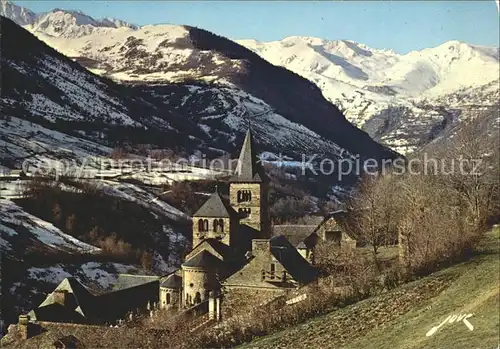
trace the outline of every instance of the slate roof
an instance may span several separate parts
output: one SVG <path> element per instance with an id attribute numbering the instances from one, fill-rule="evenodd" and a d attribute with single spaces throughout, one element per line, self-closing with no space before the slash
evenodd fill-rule
<path id="1" fill-rule="evenodd" d="M 159 285 L 162 287 L 172 289 L 180 289 L 182 285 L 182 277 L 174 273 L 166 277 L 166 279 Z"/>
<path id="2" fill-rule="evenodd" d="M 196 246 L 191 250 L 194 250 L 200 245 L 204 243 L 208 244 L 218 253 L 219 253 L 224 260 L 229 259 L 231 258 L 234 253 L 231 247 L 223 243 L 219 240 L 214 238 L 210 238 L 202 240 L 197 246 Z"/>
<path id="3" fill-rule="evenodd" d="M 335 220 L 342 229 L 342 232 L 346 234 L 351 238 L 355 240 L 356 240 L 356 236 L 348 229 L 347 220 L 348 220 L 348 216 L 347 211 L 343 210 L 338 210 L 333 212 L 332 212 L 325 216 L 323 220 L 317 227 L 313 232 L 317 232 L 330 218 L 334 218 Z"/>
<path id="4" fill-rule="evenodd" d="M 317 226 L 321 224 L 324 220 L 325 216 L 321 215 L 317 214 L 319 215 L 312 215 L 306 216 L 300 219 L 302 220 L 304 225 L 310 225 Z"/>
<path id="5" fill-rule="evenodd" d="M 270 240 L 272 254 L 295 280 L 300 283 L 303 284 L 310 282 L 317 276 L 317 270 L 311 265 L 300 255 L 295 247 L 287 240 L 285 236 L 273 236 Z"/>
<path id="6" fill-rule="evenodd" d="M 262 166 L 259 162 L 257 157 L 252 134 L 250 128 L 246 134 L 240 154 L 238 161 L 237 167 L 234 174 L 229 181 L 234 182 L 259 182 L 268 181 L 268 177 L 266 175 Z"/>
<path id="7" fill-rule="evenodd" d="M 55 289 L 54 292 L 49 294 L 46 298 L 40 305 L 40 306 L 33 311 L 36 318 L 40 318 L 42 316 L 44 318 L 55 316 L 59 316 L 63 318 L 67 318 L 71 316 L 78 317 L 91 317 L 95 315 L 97 310 L 94 303 L 96 297 L 85 288 L 79 281 L 72 277 L 65 278 Z M 68 297 L 72 297 L 71 311 L 65 306 L 57 304 L 53 293 L 57 291 L 64 291 L 68 293 Z"/>
<path id="8" fill-rule="evenodd" d="M 210 197 L 200 208 L 193 216 L 194 217 L 224 218 L 237 217 L 238 213 L 226 202 L 221 198 L 218 192 L 214 192 Z"/>
<path id="9" fill-rule="evenodd" d="M 112 290 L 115 291 L 121 290 L 142 285 L 147 283 L 154 282 L 159 280 L 158 276 L 139 275 L 127 274 L 119 274 L 116 282 L 113 286 Z"/>
<path id="10" fill-rule="evenodd" d="M 130 284 L 130 287 L 122 288 L 100 295 L 95 295 L 85 288 L 79 281 L 72 277 L 64 279 L 56 288 L 55 291 L 63 291 L 67 292 L 67 300 L 64 305 L 57 303 L 53 293 L 49 294 L 39 307 L 31 311 L 30 315 L 35 319 L 42 321 L 89 323 L 99 323 L 116 320 L 124 317 L 128 311 L 143 307 L 148 301 L 154 302 L 158 301 L 159 278 L 154 279 L 150 278 L 139 283 Z"/>
<path id="11" fill-rule="evenodd" d="M 275 225 L 273 228 L 273 235 L 276 236 L 283 235 L 289 240 L 292 245 L 296 246 L 300 243 L 316 229 L 318 225 Z"/>
<path id="12" fill-rule="evenodd" d="M 87 323 L 89 320 L 80 313 L 73 310 L 57 303 L 52 304 L 48 305 L 31 310 L 28 314 L 31 320 L 40 321 L 60 322 L 75 323 Z"/>
<path id="13" fill-rule="evenodd" d="M 183 263 L 182 266 L 186 267 L 199 268 L 207 269 L 208 268 L 216 268 L 222 265 L 222 261 L 209 252 L 205 250 L 203 250 Z"/>

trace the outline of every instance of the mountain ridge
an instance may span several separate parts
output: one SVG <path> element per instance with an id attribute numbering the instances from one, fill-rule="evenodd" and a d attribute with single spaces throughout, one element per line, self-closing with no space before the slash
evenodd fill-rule
<path id="1" fill-rule="evenodd" d="M 376 49 L 351 40 L 327 40 L 319 38 L 302 36 L 291 36 L 279 41 L 261 42 L 254 40 L 235 40 L 273 65 L 280 66 L 308 80 L 319 88 L 324 98 L 339 108 L 349 121 L 366 132 L 377 141 L 401 153 L 409 153 L 419 150 L 447 120 L 450 113 L 459 113 L 453 122 L 459 123 L 468 118 L 469 111 L 461 105 L 447 103 L 456 100 L 456 94 L 466 94 L 468 89 L 485 90 L 484 95 L 478 96 L 477 105 L 483 100 L 493 100 L 494 94 L 482 87 L 495 82 L 499 75 L 498 49 L 468 44 L 458 41 L 450 41 L 433 48 L 412 51 L 403 55 L 388 49 Z M 200 83 L 214 83 L 232 88 L 238 83 L 233 77 L 241 76 L 246 65 L 244 59 L 232 59 L 208 48 L 200 49 L 192 46 L 194 29 L 187 26 L 171 25 L 153 25 L 139 26 L 102 23 L 77 25 L 77 20 L 66 14 L 59 18 L 51 11 L 43 26 L 23 25 L 40 39 L 93 72 L 120 82 L 135 84 L 183 83 L 193 81 Z M 331 118 L 325 118 L 322 122 L 329 124 Z M 389 128 L 384 124 L 397 125 Z M 21 17 L 19 24 L 26 22 Z"/>
<path id="2" fill-rule="evenodd" d="M 243 55 L 234 77 L 236 83 L 223 85 L 205 84 L 150 84 L 120 85 L 92 74 L 75 62 L 71 61 L 7 19 L 2 19 L 2 59 L 4 70 L 3 109 L 7 115 L 23 117 L 29 116 L 33 122 L 41 122 L 51 127 L 59 124 L 66 130 L 71 124 L 74 129 L 90 134 L 104 130 L 109 140 L 119 140 L 126 130 L 135 130 L 127 136 L 130 141 L 156 143 L 162 146 L 183 145 L 192 151 L 200 146 L 227 151 L 234 150 L 239 137 L 243 137 L 249 117 L 254 120 L 257 137 L 267 152 L 294 154 L 298 159 L 302 153 L 321 154 L 335 156 L 342 153 L 375 158 L 396 157 L 395 153 L 377 144 L 364 132 L 353 127 L 336 108 L 325 100 L 316 86 L 280 67 L 274 67 L 256 55 L 253 59 L 245 56 L 248 50 L 228 40 L 198 29 L 190 28 L 190 35 L 197 37 L 193 49 L 203 54 L 202 45 L 218 46 L 219 56 Z M 321 122 L 326 116 L 334 121 L 329 128 L 322 127 Z M 21 47 L 13 40 L 16 36 L 32 44 Z M 270 87 L 287 81 L 291 86 L 277 87 L 270 92 Z M 30 85 L 27 79 L 38 79 L 38 86 Z M 100 98 L 92 100 L 88 91 L 93 91 Z M 161 133 L 170 134 L 168 138 L 161 137 Z"/>

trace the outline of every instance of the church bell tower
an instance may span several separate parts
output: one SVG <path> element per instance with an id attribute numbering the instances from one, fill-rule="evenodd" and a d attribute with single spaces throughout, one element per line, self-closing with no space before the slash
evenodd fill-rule
<path id="1" fill-rule="evenodd" d="M 248 226 L 257 231 L 260 238 L 270 238 L 270 223 L 268 198 L 269 186 L 269 179 L 266 175 L 262 166 L 257 157 L 252 134 L 249 128 L 246 134 L 235 171 L 229 183 L 230 204 L 241 217 L 240 223 Z"/>

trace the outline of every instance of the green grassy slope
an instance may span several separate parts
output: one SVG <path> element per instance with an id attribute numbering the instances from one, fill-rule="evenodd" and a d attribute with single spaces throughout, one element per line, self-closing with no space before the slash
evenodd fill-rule
<path id="1" fill-rule="evenodd" d="M 499 347 L 500 319 L 499 279 L 500 275 L 499 248 L 499 239 L 500 229 L 497 228 L 486 234 L 479 253 L 471 260 L 441 271 L 419 280 L 402 286 L 390 292 L 374 297 L 269 336 L 264 337 L 246 345 L 247 348 L 329 348 L 376 349 L 381 348 L 404 349 L 430 348 L 435 349 L 472 349 L 476 348 L 495 349 Z M 443 324 L 432 336 L 425 336 L 432 328 L 442 323 L 449 315 L 472 314 L 467 320 L 474 327 L 472 332 L 462 321 Z"/>

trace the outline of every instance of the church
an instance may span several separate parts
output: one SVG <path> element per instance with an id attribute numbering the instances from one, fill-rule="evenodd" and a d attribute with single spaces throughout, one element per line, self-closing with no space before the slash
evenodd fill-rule
<path id="1" fill-rule="evenodd" d="M 167 277 L 160 285 L 160 308 L 182 307 L 188 308 L 207 301 L 211 294 L 225 294 L 225 300 L 244 297 L 245 289 L 250 297 L 258 293 L 266 293 L 268 298 L 273 298 L 277 293 L 312 281 L 316 276 L 315 270 L 283 236 L 271 237 L 268 195 L 269 191 L 269 180 L 257 158 L 256 150 L 251 131 L 247 130 L 236 169 L 228 183 L 229 200 L 225 200 L 216 190 L 193 216 L 193 248 L 185 257 L 180 269 Z"/>

